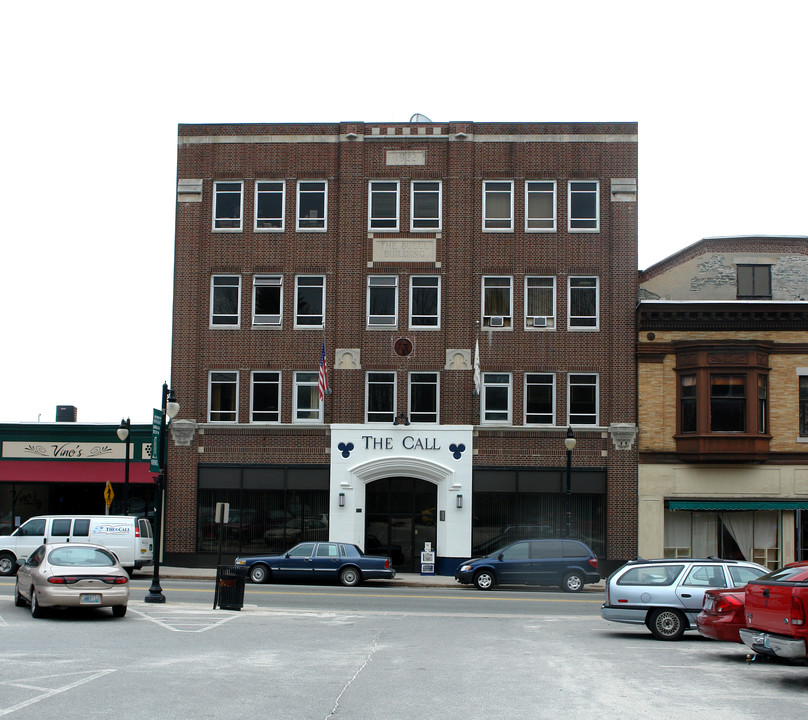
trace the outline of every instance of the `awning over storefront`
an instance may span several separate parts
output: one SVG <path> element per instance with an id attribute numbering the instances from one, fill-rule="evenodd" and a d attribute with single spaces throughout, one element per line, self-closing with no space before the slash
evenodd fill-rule
<path id="1" fill-rule="evenodd" d="M 0 461 L 0 482 L 31 483 L 39 482 L 58 483 L 120 483 L 124 483 L 124 463 L 120 462 L 86 461 L 10 461 Z M 150 471 L 150 463 L 140 462 L 130 462 L 130 483 L 154 483 L 154 476 Z"/>
<path id="2" fill-rule="evenodd" d="M 763 500 L 737 501 L 703 500 L 696 500 L 680 501 L 668 500 L 667 504 L 668 510 L 682 510 L 721 511 L 734 510 L 739 511 L 762 510 L 790 510 L 803 509 L 808 510 L 808 501 L 794 500 L 769 501 Z"/>

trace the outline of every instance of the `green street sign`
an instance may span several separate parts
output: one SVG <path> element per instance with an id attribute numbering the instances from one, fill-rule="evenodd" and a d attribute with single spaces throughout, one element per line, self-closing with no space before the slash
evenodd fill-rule
<path id="1" fill-rule="evenodd" d="M 151 449 L 151 454 L 150 471 L 156 473 L 161 472 L 160 463 L 161 454 L 160 439 L 161 429 L 163 414 L 162 410 L 154 409 L 153 414 L 152 440 Z"/>

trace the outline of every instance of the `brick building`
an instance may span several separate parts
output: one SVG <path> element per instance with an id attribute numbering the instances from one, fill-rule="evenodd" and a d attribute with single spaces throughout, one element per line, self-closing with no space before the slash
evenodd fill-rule
<path id="1" fill-rule="evenodd" d="M 438 572 L 449 573 L 475 549 L 519 533 L 560 537 L 565 527 L 565 501 L 572 505 L 572 534 L 588 541 L 607 567 L 637 553 L 635 335 L 637 284 L 637 129 L 634 123 L 423 123 L 256 124 L 181 125 L 179 129 L 172 385 L 182 410 L 172 425 L 185 444 L 169 446 L 166 531 L 166 555 L 172 561 L 211 563 L 214 547 L 213 509 L 216 502 L 230 502 L 231 520 L 225 531 L 226 553 L 276 551 L 303 539 L 343 539 L 392 556 L 399 569 L 414 569 L 426 542 L 436 550 Z M 566 488 L 566 427 L 575 430 L 571 484 Z M 328 392 L 320 399 L 318 370 L 323 347 L 328 367 Z"/>
<path id="2" fill-rule="evenodd" d="M 640 273 L 638 337 L 639 441 L 639 554 L 648 557 L 718 556 L 744 558 L 773 566 L 808 557 L 808 411 L 808 237 L 729 237 L 703 239 Z"/>

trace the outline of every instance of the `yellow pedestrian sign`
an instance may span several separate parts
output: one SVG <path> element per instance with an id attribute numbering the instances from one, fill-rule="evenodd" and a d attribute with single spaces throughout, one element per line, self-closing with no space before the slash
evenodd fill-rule
<path id="1" fill-rule="evenodd" d="M 113 502 L 114 496 L 114 492 L 111 484 L 108 480 L 104 492 L 104 497 L 106 504 L 108 510 Z"/>

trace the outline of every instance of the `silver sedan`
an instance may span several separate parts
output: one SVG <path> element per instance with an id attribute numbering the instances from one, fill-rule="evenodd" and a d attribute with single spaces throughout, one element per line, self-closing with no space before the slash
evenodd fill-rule
<path id="1" fill-rule="evenodd" d="M 14 593 L 15 605 L 19 607 L 30 605 L 33 618 L 41 618 L 46 607 L 111 607 L 114 617 L 123 617 L 126 613 L 129 596 L 129 577 L 114 554 L 105 548 L 97 545 L 74 543 L 55 543 L 40 546 L 25 560 L 20 560 Z"/>

